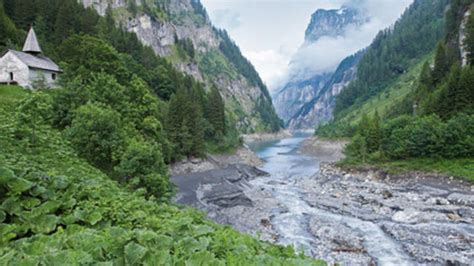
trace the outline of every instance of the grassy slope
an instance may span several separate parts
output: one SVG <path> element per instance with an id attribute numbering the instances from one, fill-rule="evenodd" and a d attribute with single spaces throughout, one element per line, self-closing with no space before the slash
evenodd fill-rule
<path id="1" fill-rule="evenodd" d="M 74 151 L 63 138 L 61 133 L 47 126 L 38 131 L 38 145 L 34 148 L 28 147 L 28 143 L 21 142 L 14 138 L 15 110 L 18 100 L 28 96 L 27 92 L 19 88 L 0 86 L 0 265 L 70 265 L 103 263 L 103 265 L 192 265 L 221 265 L 226 263 L 232 265 L 322 265 L 322 262 L 296 257 L 292 249 L 272 245 L 241 234 L 228 227 L 220 226 L 206 220 L 201 213 L 145 199 L 140 191 L 132 192 L 123 187 L 75 155 Z"/>
<path id="2" fill-rule="evenodd" d="M 349 123 L 355 127 L 365 113 L 370 116 L 377 110 L 382 117 L 404 99 L 409 93 L 415 89 L 416 83 L 424 63 L 425 62 L 432 59 L 433 55 L 429 55 L 414 66 L 405 74 L 400 77 L 377 96 L 373 97 L 361 105 L 355 106 L 350 109 L 345 116 L 339 120 L 343 123 Z M 463 178 L 474 182 L 474 159 L 451 160 L 443 159 L 414 159 L 392 162 L 376 163 L 373 165 L 394 173 L 399 173 L 413 171 L 435 172 L 439 173 Z M 358 163 L 350 162 L 343 162 L 342 165 L 351 166 L 362 166 Z"/>
<path id="3" fill-rule="evenodd" d="M 399 103 L 413 90 L 420 73 L 423 65 L 431 56 L 421 60 L 418 64 L 414 66 L 405 74 L 401 76 L 384 90 L 376 96 L 369 99 L 361 105 L 356 105 L 351 108 L 344 117 L 339 120 L 345 123 L 349 123 L 356 126 L 364 114 L 371 116 L 377 110 L 382 117 Z"/>

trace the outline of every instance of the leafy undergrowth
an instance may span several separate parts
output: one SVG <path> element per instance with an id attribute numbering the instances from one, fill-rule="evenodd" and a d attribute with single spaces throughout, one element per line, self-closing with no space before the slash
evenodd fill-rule
<path id="1" fill-rule="evenodd" d="M 320 261 L 316 261 L 296 255 L 292 248 L 272 245 L 239 233 L 229 227 L 220 226 L 206 220 L 200 212 L 157 202 L 144 196 L 145 191 L 130 191 L 78 157 L 59 132 L 46 126 L 37 129 L 37 142 L 34 147 L 15 138 L 15 114 L 16 100 L 29 95 L 15 89 L 0 87 L 0 176 L 0 265 L 198 265 L 325 265 Z"/>
<path id="2" fill-rule="evenodd" d="M 474 182 L 474 159 L 455 159 L 451 160 L 445 159 L 412 159 L 410 160 L 405 160 L 389 162 L 380 162 L 365 164 L 358 162 L 348 161 L 348 160 L 340 162 L 339 165 L 343 167 L 368 168 L 374 168 L 382 169 L 392 174 L 402 174 L 414 171 L 437 173 L 464 179 L 471 182 Z"/>

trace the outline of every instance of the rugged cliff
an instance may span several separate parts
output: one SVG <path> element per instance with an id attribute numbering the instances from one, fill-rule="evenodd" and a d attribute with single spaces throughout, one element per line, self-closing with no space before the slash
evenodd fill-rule
<path id="1" fill-rule="evenodd" d="M 351 82 L 355 79 L 357 71 L 357 64 L 364 53 L 362 51 L 349 57 L 342 61 L 335 73 L 331 77 L 330 79 L 319 92 L 319 93 L 303 106 L 288 122 L 288 127 L 292 129 L 307 128 L 312 128 L 316 125 L 326 122 L 332 119 L 336 96 L 340 94 L 343 89 Z"/>
<path id="2" fill-rule="evenodd" d="M 301 78 L 309 75 L 298 73 L 290 73 L 291 78 L 289 82 L 285 85 L 273 95 L 274 103 L 278 114 L 291 129 L 302 128 L 309 128 L 320 122 L 330 119 L 332 116 L 333 97 L 338 94 L 352 79 L 354 70 L 352 65 L 348 67 L 346 62 L 337 68 L 337 72 L 331 71 L 320 73 L 310 73 L 310 78 Z M 300 49 L 305 49 L 319 41 L 322 37 L 333 38 L 344 36 L 347 30 L 359 27 L 369 20 L 364 10 L 357 8 L 344 6 L 340 9 L 327 10 L 319 9 L 312 15 L 311 20 L 306 30 L 304 43 Z M 291 64 L 297 65 L 298 63 L 296 58 Z M 350 58 L 347 61 L 354 62 Z"/>
<path id="3" fill-rule="evenodd" d="M 135 32 L 143 43 L 152 47 L 156 53 L 169 59 L 177 69 L 194 77 L 210 86 L 215 85 L 219 90 L 226 102 L 228 114 L 242 132 L 267 131 L 277 131 L 280 127 L 280 121 L 273 108 L 268 91 L 253 67 L 241 54 L 238 48 L 225 32 L 218 30 L 214 28 L 204 8 L 198 0 L 175 0 L 171 1 L 163 0 L 154 1 L 148 0 L 81 0 L 85 6 L 95 8 L 101 15 L 105 15 L 109 6 L 112 8 L 116 23 L 131 32 Z"/>
<path id="4" fill-rule="evenodd" d="M 305 33 L 305 42 L 314 42 L 318 40 L 322 37 L 335 37 L 343 35 L 349 27 L 357 27 L 363 25 L 368 19 L 364 14 L 363 10 L 352 7 L 343 6 L 341 9 L 328 10 L 320 9 L 313 13 L 310 23 Z"/>

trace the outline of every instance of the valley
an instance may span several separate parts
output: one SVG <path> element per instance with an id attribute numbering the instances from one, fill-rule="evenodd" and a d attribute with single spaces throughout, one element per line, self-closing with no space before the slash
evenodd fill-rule
<path id="1" fill-rule="evenodd" d="M 230 225 L 242 232 L 260 236 L 261 239 L 284 245 L 290 245 L 310 256 L 323 259 L 330 263 L 341 262 L 345 265 L 409 265 L 431 263 L 469 264 L 474 258 L 472 253 L 474 237 L 474 186 L 468 182 L 451 179 L 447 176 L 416 173 L 405 175 L 381 176 L 373 172 L 347 172 L 334 166 L 328 162 L 340 159 L 340 150 L 345 144 L 331 142 L 307 140 L 308 134 L 298 133 L 291 137 L 272 141 L 255 142 L 248 144 L 264 162 L 259 169 L 246 165 L 229 165 L 224 168 L 174 176 L 171 180 L 178 185 L 177 203 L 189 205 L 205 211 L 210 219 L 222 224 Z"/>
<path id="2" fill-rule="evenodd" d="M 158 0 L 0 0 L 0 265 L 174 265 L 310 266 L 339 265 L 473 265 L 474 257 L 474 0 L 362 0 L 322 1 Z"/>

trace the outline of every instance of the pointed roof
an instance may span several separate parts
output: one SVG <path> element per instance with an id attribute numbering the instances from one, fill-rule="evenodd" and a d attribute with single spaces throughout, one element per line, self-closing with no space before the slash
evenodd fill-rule
<path id="1" fill-rule="evenodd" d="M 42 53 L 42 51 L 38 42 L 37 37 L 34 31 L 33 27 L 30 28 L 30 29 L 23 48 L 23 52 L 30 53 L 34 53 L 32 54 L 38 53 Z"/>
<path id="2" fill-rule="evenodd" d="M 12 50 L 7 50 L 7 54 L 9 52 L 16 56 L 16 57 L 30 68 L 37 69 L 47 70 L 49 71 L 61 73 L 62 71 L 57 64 L 47 57 L 40 55 L 34 55 L 30 53 L 28 53 Z"/>

